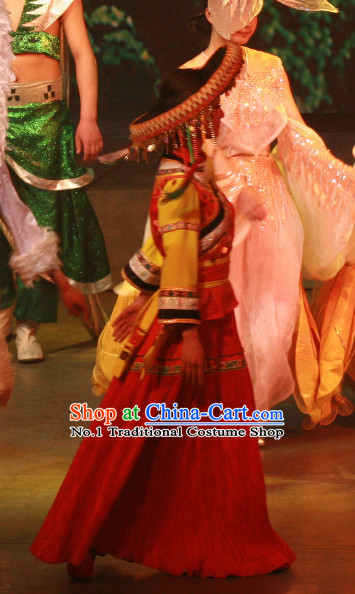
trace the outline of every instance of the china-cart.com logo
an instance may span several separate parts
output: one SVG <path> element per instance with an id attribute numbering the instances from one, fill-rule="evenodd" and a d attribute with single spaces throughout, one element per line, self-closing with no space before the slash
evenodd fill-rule
<path id="1" fill-rule="evenodd" d="M 246 405 L 236 408 L 224 407 L 222 403 L 212 403 L 205 412 L 196 407 L 191 408 L 179 407 L 176 402 L 170 408 L 164 403 L 151 403 L 144 410 L 144 420 L 142 425 L 137 424 L 141 421 L 141 409 L 136 405 L 132 407 L 123 408 L 120 412 L 115 408 L 104 408 L 98 407 L 93 409 L 86 403 L 72 403 L 69 408 L 70 413 L 69 417 L 70 421 L 96 421 L 90 428 L 79 426 L 70 426 L 70 437 L 102 437 L 105 433 L 110 437 L 184 437 L 235 437 L 267 437 L 275 439 L 279 439 L 284 436 L 284 424 L 283 410 L 256 410 L 250 411 Z M 121 418 L 119 424 L 113 425 L 117 418 Z"/>

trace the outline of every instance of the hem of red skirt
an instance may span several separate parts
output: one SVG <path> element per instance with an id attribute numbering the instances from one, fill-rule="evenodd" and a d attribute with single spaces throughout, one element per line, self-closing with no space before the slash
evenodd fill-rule
<path id="1" fill-rule="evenodd" d="M 250 577 L 258 575 L 264 575 L 275 572 L 285 566 L 289 566 L 296 560 L 296 556 L 288 557 L 284 556 L 283 559 L 275 563 L 271 563 L 267 561 L 258 564 L 258 568 L 252 567 L 252 563 L 248 564 L 237 572 L 233 571 L 228 572 L 224 571 L 222 572 L 217 570 L 213 571 L 203 570 L 198 569 L 192 570 L 174 568 L 170 566 L 168 567 L 164 564 L 152 562 L 145 562 L 136 558 L 133 556 L 117 556 L 109 552 L 108 552 L 111 556 L 128 562 L 140 564 L 146 567 L 160 571 L 160 572 L 179 577 L 180 576 L 221 579 L 231 577 Z"/>
<path id="2" fill-rule="evenodd" d="M 238 572 L 233 571 L 229 572 L 224 571 L 192 570 L 177 568 L 156 562 L 146 562 L 133 556 L 117 555 L 108 551 L 104 553 L 100 552 L 97 554 L 103 556 L 107 554 L 117 559 L 132 563 L 136 563 L 167 574 L 177 576 L 183 576 L 207 578 L 215 578 L 219 579 L 231 577 L 250 577 L 258 575 L 266 575 L 284 569 L 288 569 L 292 563 L 297 559 L 294 554 L 287 556 L 286 554 L 279 557 L 278 561 L 272 562 L 266 560 L 257 564 L 257 567 L 251 563 L 246 565 Z M 54 560 L 49 557 L 37 552 L 31 546 L 30 551 L 39 561 L 51 564 L 70 563 L 74 565 L 79 565 L 73 561 L 73 557 L 66 559 L 61 557 Z"/>

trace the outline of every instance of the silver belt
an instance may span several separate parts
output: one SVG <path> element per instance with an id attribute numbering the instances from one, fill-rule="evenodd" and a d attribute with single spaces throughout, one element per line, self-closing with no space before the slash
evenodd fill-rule
<path id="1" fill-rule="evenodd" d="M 7 98 L 7 105 L 13 107 L 26 105 L 30 103 L 46 103 L 63 99 L 62 78 L 58 78 L 53 80 L 36 83 L 26 83 L 14 84 L 11 88 L 10 93 Z"/>

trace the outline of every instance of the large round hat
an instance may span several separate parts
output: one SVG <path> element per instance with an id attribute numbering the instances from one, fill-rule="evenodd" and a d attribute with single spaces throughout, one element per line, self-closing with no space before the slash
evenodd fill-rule
<path id="1" fill-rule="evenodd" d="M 171 73 L 169 80 L 162 83 L 160 96 L 157 102 L 149 111 L 133 121 L 130 127 L 130 132 L 133 149 L 149 150 L 150 145 L 152 150 L 162 142 L 168 142 L 168 137 L 185 130 L 191 124 L 203 131 L 204 126 L 210 127 L 212 106 L 223 92 L 231 86 L 243 63 L 243 53 L 240 46 L 229 42 L 227 45 L 219 49 L 201 69 L 177 69 Z M 184 91 L 181 87 L 181 78 L 184 83 Z"/>

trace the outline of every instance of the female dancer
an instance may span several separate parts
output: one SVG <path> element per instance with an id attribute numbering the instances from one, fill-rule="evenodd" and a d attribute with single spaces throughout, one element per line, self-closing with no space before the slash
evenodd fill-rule
<path id="1" fill-rule="evenodd" d="M 4 0 L 12 20 L 12 48 L 17 57 L 14 65 L 16 80 L 11 89 L 8 100 L 9 127 L 7 140 L 8 148 L 6 159 L 11 171 L 12 180 L 20 197 L 34 213 L 38 223 L 57 232 L 61 240 L 61 250 L 65 275 L 85 293 L 97 293 L 110 287 L 109 268 L 103 238 L 94 212 L 83 189 L 92 179 L 92 174 L 76 164 L 74 154 L 83 151 L 85 161 L 95 158 L 102 149 L 102 138 L 96 122 L 97 80 L 95 59 L 87 36 L 81 0 Z M 30 293 L 19 280 L 14 316 L 19 320 L 16 339 L 18 359 L 22 361 L 43 359 L 42 350 L 36 338 L 38 323 L 55 322 L 57 313 L 57 290 L 42 278 Z M 65 99 L 60 64 L 64 49 L 64 40 L 63 31 L 75 60 L 81 104 L 80 120 L 75 136 Z M 14 287 L 7 286 L 9 279 L 0 280 L 3 290 L 10 296 L 7 305 L 15 300 Z"/>
<path id="2" fill-rule="evenodd" d="M 5 140 L 7 124 L 6 98 L 9 93 L 14 77 L 12 70 L 13 55 L 9 43 L 10 24 L 4 3 L 0 0 L 0 70 L 1 74 L 0 89 L 0 222 L 4 223 L 14 242 L 14 252 L 10 259 L 11 268 L 21 276 L 23 282 L 29 287 L 33 285 L 33 281 L 41 274 L 45 274 L 55 283 L 68 310 L 75 315 L 83 314 L 86 319 L 88 315 L 88 310 L 84 298 L 78 289 L 69 285 L 68 280 L 59 268 L 61 263 L 58 256 L 58 238 L 52 231 L 39 227 L 32 213 L 24 203 L 18 197 L 14 188 L 6 165 L 4 161 Z M 0 406 L 5 406 L 10 397 L 13 386 L 14 377 L 10 362 L 10 358 L 4 336 L 0 332 L 0 358 L 1 362 L 0 383 Z M 0 258 L 1 267 L 7 264 Z M 3 299 L 0 294 L 0 304 Z"/>
<path id="3" fill-rule="evenodd" d="M 233 218 L 230 205 L 208 182 L 203 170 L 202 139 L 214 133 L 211 106 L 228 86 L 241 66 L 240 47 L 232 45 L 222 49 L 200 70 L 176 70 L 162 86 L 159 103 L 130 127 L 136 153 L 164 146 L 164 154 L 154 186 L 150 210 L 153 240 L 163 259 L 161 271 L 150 261 L 147 248 L 136 254 L 125 268 L 125 276 L 142 291 L 139 301 L 141 308 L 132 333 L 125 339 L 121 356 L 122 376 L 113 380 L 101 407 L 116 409 L 120 418 L 122 409 L 135 408 L 142 418 L 148 404 L 163 403 L 167 408 L 196 407 L 204 411 L 214 402 L 223 402 L 225 406 L 254 408 L 251 384 L 236 330 L 234 314 L 235 301 L 228 279 L 228 257 L 233 235 Z M 183 431 L 181 437 L 148 438 L 142 420 L 123 421 L 116 418 L 117 431 L 135 430 L 142 437 L 110 437 L 110 431 L 101 423 L 91 424 L 92 434 L 103 436 L 84 439 L 45 522 L 31 549 L 38 558 L 49 563 L 69 562 L 68 571 L 73 577 L 89 577 L 92 573 L 95 552 L 142 563 L 169 573 L 221 577 L 232 575 L 242 576 L 266 573 L 289 566 L 295 556 L 271 527 L 267 514 L 264 485 L 257 441 L 250 437 L 190 437 Z M 116 334 L 123 339 L 132 317 L 132 308 L 117 319 Z"/>
<path id="4" fill-rule="evenodd" d="M 261 223 L 253 225 L 245 240 L 237 244 L 232 251 L 230 278 L 238 303 L 236 314 L 238 329 L 249 367 L 258 408 L 270 408 L 295 392 L 300 409 L 311 414 L 313 423 L 331 421 L 338 407 L 332 396 L 337 393 L 350 356 L 354 330 L 353 320 L 355 299 L 344 299 L 345 295 L 355 291 L 355 270 L 351 263 L 354 252 L 354 213 L 355 177 L 354 170 L 333 157 L 317 134 L 305 125 L 295 103 L 280 59 L 273 55 L 243 47 L 244 65 L 231 92 L 221 97 L 221 106 L 224 113 L 217 141 L 227 159 L 226 163 L 219 162 L 216 173 L 218 185 L 232 203 L 236 205 L 240 189 L 247 186 L 256 189 L 267 208 L 267 216 Z M 241 44 L 246 44 L 257 26 L 257 15 L 264 3 L 258 0 L 223 2 L 219 0 L 210 0 L 202 19 L 211 23 L 211 34 L 209 46 L 184 67 L 200 68 L 215 51 L 229 39 Z M 333 302 L 338 301 L 342 310 L 337 316 L 330 312 L 324 319 L 338 321 L 330 326 L 339 330 L 327 343 L 333 343 L 333 350 L 326 349 L 313 320 L 299 282 L 301 271 L 305 277 L 323 280 L 334 277 L 345 264 L 343 283 L 339 283 Z M 306 0 L 297 4 L 281 0 L 282 3 L 306 10 L 336 10 L 327 2 L 310 3 Z M 270 153 L 270 145 L 276 138 L 278 142 L 277 155 Z M 337 324 L 341 315 L 350 322 L 346 326 Z M 343 348 L 339 339 L 339 331 L 347 346 Z M 338 400 L 343 411 L 345 401 Z"/>
<path id="5" fill-rule="evenodd" d="M 215 157 L 216 182 L 236 208 L 234 247 L 231 256 L 231 281 L 238 300 L 236 315 L 242 343 L 249 366 L 258 409 L 270 408 L 293 393 L 301 410 L 311 416 L 305 420 L 308 427 L 331 422 L 337 413 L 350 414 L 352 406 L 340 393 L 342 379 L 353 352 L 355 299 L 351 297 L 355 292 L 354 241 L 353 237 L 355 178 L 354 171 L 332 156 L 320 138 L 304 123 L 293 98 L 281 60 L 275 56 L 243 47 L 245 62 L 231 93 L 223 95 L 221 101 L 224 113 L 217 141 L 227 161 L 218 150 Z M 239 44 L 246 44 L 257 26 L 257 13 L 262 9 L 262 2 L 251 0 L 247 2 L 210 0 L 205 12 L 196 19 L 205 31 L 210 21 L 211 37 L 206 50 L 181 67 L 200 68 L 217 48 L 226 43 L 226 36 Z M 93 374 L 94 394 L 104 393 L 116 371 L 119 347 L 112 337 L 113 323 L 122 308 L 134 298 L 134 291 L 124 284 L 109 322 L 99 339 L 96 365 Z M 248 226 L 239 215 L 243 188 L 252 188 L 259 196 L 252 204 L 264 204 L 268 212 L 263 221 Z M 300 280 L 301 270 L 304 276 L 323 280 L 337 275 L 336 282 L 330 281 L 320 295 L 328 297 L 320 305 L 318 297 L 315 320 L 311 314 Z M 305 0 L 298 8 L 337 11 L 328 2 L 321 0 L 311 4 Z M 270 143 L 278 139 L 278 154 L 270 153 Z M 158 253 L 154 265 L 161 265 Z M 121 152 L 111 155 L 114 160 Z"/>

